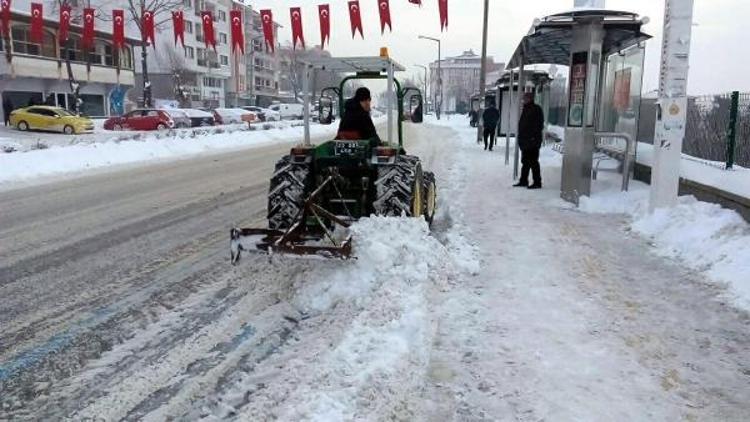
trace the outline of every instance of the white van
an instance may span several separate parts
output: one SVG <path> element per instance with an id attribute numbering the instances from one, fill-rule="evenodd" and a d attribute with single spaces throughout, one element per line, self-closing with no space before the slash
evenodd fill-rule
<path id="1" fill-rule="evenodd" d="M 303 119 L 303 104 L 274 104 L 269 107 L 269 109 L 278 112 L 282 120 L 285 119 L 289 120 L 296 119 Z"/>

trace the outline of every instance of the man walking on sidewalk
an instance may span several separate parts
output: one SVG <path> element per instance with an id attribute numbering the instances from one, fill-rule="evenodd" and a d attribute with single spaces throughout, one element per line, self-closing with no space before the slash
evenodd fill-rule
<path id="1" fill-rule="evenodd" d="M 483 134 L 485 149 L 491 151 L 492 151 L 494 146 L 498 122 L 500 118 L 500 114 L 498 110 L 495 106 L 494 102 L 488 102 L 488 107 L 483 113 L 482 117 L 484 130 Z M 488 142 L 488 137 L 489 139 L 489 145 Z"/>
<path id="2" fill-rule="evenodd" d="M 518 128 L 518 144 L 522 154 L 522 165 L 520 181 L 513 186 L 518 187 L 527 187 L 530 189 L 542 189 L 541 171 L 539 161 L 539 156 L 543 138 L 544 118 L 543 111 L 540 106 L 534 103 L 534 97 L 532 93 L 525 93 L 523 99 L 524 105 Z M 533 184 L 528 186 L 528 178 L 530 170 L 533 175 Z"/>

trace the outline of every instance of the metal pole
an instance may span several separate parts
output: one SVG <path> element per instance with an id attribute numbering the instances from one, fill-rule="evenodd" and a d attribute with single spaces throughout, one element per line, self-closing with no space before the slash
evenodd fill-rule
<path id="1" fill-rule="evenodd" d="M 311 74 L 309 65 L 305 64 L 303 68 L 303 99 L 304 103 L 303 106 L 304 128 L 304 146 L 311 146 L 310 129 L 310 95 L 309 91 Z"/>
<path id="2" fill-rule="evenodd" d="M 394 72 L 393 63 L 389 60 L 388 64 L 387 73 L 387 137 L 389 145 L 393 145 L 393 104 L 394 82 Z M 402 118 L 399 115 L 398 118 Z"/>
<path id="3" fill-rule="evenodd" d="M 488 24 L 489 4 L 489 0 L 485 0 L 484 3 L 483 28 L 482 49 L 480 70 L 479 105 L 479 112 L 483 114 L 486 90 L 486 74 L 487 44 Z M 477 128 L 477 143 L 480 143 L 482 139 L 483 126 L 483 122 L 481 118 L 479 118 Z"/>
<path id="4" fill-rule="evenodd" d="M 424 81 L 423 85 L 424 90 L 423 92 L 423 96 L 425 99 L 429 99 L 428 93 L 427 90 L 427 76 L 428 78 L 427 71 L 427 66 L 415 64 L 416 65 L 413 66 L 422 68 L 424 71 Z"/>
<path id="5" fill-rule="evenodd" d="M 739 91 L 733 91 L 731 97 L 731 101 L 730 118 L 728 134 L 727 154 L 726 169 L 732 169 L 735 161 L 737 124 L 739 104 Z"/>
<path id="6" fill-rule="evenodd" d="M 518 115 L 516 121 L 515 141 L 514 162 L 514 180 L 518 178 L 519 168 L 519 157 L 520 153 L 519 144 L 519 123 L 523 107 L 523 98 L 525 91 L 525 74 L 524 70 L 525 66 L 525 55 L 522 47 L 522 50 L 520 56 L 520 61 L 518 91 Z"/>
<path id="7" fill-rule="evenodd" d="M 511 121 L 512 118 L 513 100 L 514 70 L 511 69 L 510 72 L 509 94 L 507 111 L 506 130 L 505 165 L 510 165 L 510 135 L 513 125 Z"/>
<path id="8" fill-rule="evenodd" d="M 687 85 L 689 70 L 689 60 L 693 18 L 694 0 L 665 0 L 665 10 L 659 94 L 655 135 L 650 204 L 651 211 L 660 208 L 675 206 L 678 197 L 682 147 L 686 129 L 687 107 Z"/>
<path id="9" fill-rule="evenodd" d="M 441 67 L 441 41 L 437 39 L 438 47 L 438 89 L 439 99 L 437 113 L 437 119 L 440 120 L 441 116 L 442 109 L 443 95 L 443 83 Z"/>

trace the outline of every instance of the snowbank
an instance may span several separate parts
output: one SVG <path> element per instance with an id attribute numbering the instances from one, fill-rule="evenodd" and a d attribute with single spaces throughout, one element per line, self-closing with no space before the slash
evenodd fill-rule
<path id="1" fill-rule="evenodd" d="M 110 166 L 191 157 L 200 154 L 221 152 L 262 146 L 277 143 L 299 142 L 303 136 L 303 126 L 282 126 L 266 130 L 261 129 L 216 133 L 202 133 L 198 131 L 175 131 L 168 134 L 151 133 L 142 135 L 140 139 L 122 141 L 110 140 L 103 142 L 65 146 L 55 146 L 45 149 L 20 153 L 0 154 L 0 184 L 26 180 L 38 177 L 77 172 Z M 312 136 L 332 136 L 337 129 L 336 125 L 312 125 L 311 130 Z"/>
<path id="2" fill-rule="evenodd" d="M 631 227 L 634 231 L 651 239 L 659 255 L 679 259 L 689 267 L 703 273 L 710 279 L 718 283 L 727 285 L 730 295 L 737 306 L 750 310 L 750 225 L 737 213 L 714 204 L 699 201 L 691 196 L 680 197 L 678 205 L 669 209 L 660 209 L 653 213 L 649 213 L 649 186 L 639 182 L 632 182 L 630 192 L 618 192 L 616 177 L 606 177 L 601 181 L 594 184 L 595 191 L 591 198 L 581 198 L 580 210 L 591 213 L 622 213 L 632 217 Z"/>

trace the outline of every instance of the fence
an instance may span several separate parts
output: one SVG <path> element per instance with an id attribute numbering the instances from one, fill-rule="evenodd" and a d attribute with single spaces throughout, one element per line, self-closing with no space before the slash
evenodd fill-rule
<path id="1" fill-rule="evenodd" d="M 731 168 L 735 165 L 750 168 L 750 93 L 735 93 L 689 97 L 685 137 L 683 147 L 683 153 L 690 156 L 713 163 L 723 168 Z M 641 105 L 638 140 L 642 142 L 653 143 L 656 111 L 655 101 L 644 99 Z"/>

